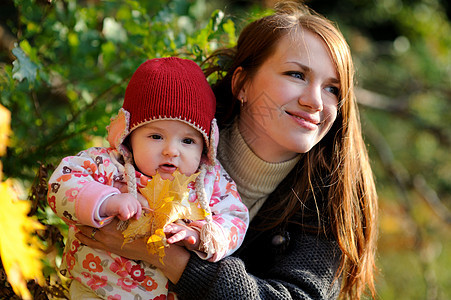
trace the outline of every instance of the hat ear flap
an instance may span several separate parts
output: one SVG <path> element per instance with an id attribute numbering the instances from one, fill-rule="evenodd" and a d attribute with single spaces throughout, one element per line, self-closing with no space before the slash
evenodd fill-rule
<path id="1" fill-rule="evenodd" d="M 122 108 L 121 108 L 118 113 L 117 117 L 112 118 L 110 123 L 107 127 L 108 134 L 107 139 L 111 147 L 118 150 L 119 144 L 120 146 L 129 133 L 130 117 L 129 112 Z"/>
<path id="2" fill-rule="evenodd" d="M 210 135 L 208 148 L 208 152 L 207 156 L 211 166 L 215 165 L 217 149 L 219 141 L 219 130 L 217 124 L 216 119 L 213 119 L 211 123 Z"/>

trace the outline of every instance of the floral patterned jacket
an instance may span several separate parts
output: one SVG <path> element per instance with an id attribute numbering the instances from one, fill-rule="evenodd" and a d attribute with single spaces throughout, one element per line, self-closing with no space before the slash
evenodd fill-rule
<path id="1" fill-rule="evenodd" d="M 64 158 L 52 175 L 49 181 L 48 201 L 54 212 L 70 226 L 60 271 L 63 275 L 76 280 L 88 287 L 99 297 L 106 299 L 132 299 L 136 296 L 141 299 L 152 299 L 168 294 L 167 287 L 167 280 L 161 271 L 143 262 L 130 260 L 111 253 L 90 248 L 80 243 L 75 237 L 76 229 L 73 225 L 80 224 L 101 227 L 102 221 L 98 213 L 98 209 L 102 201 L 110 195 L 120 193 L 118 189 L 113 186 L 115 182 L 125 183 L 124 167 L 116 161 L 117 151 L 112 148 L 106 148 L 94 147 L 81 152 L 77 155 Z M 234 182 L 217 161 L 212 171 L 207 172 L 204 183 L 207 194 L 210 198 L 210 205 L 215 225 L 220 227 L 229 244 L 228 250 L 224 253 L 215 253 L 203 258 L 213 262 L 231 254 L 241 245 L 249 222 L 247 208 L 241 201 Z M 136 171 L 137 187 L 145 187 L 151 179 Z M 196 194 L 192 186 L 189 186 L 189 201 L 196 201 Z M 201 221 L 190 223 L 198 227 L 205 223 Z"/>

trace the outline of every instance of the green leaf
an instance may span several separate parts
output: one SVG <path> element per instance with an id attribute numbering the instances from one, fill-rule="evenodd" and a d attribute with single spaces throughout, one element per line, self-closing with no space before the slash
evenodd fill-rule
<path id="1" fill-rule="evenodd" d="M 118 43 L 123 43 L 127 41 L 127 34 L 121 24 L 117 22 L 114 18 L 113 18 L 108 17 L 104 19 L 103 26 L 103 33 L 106 39 L 113 42 Z"/>
<path id="2" fill-rule="evenodd" d="M 210 26 L 212 31 L 214 32 L 218 30 L 218 28 L 222 21 L 224 17 L 224 13 L 221 10 L 217 9 L 212 13 L 209 26 Z"/>
<path id="3" fill-rule="evenodd" d="M 236 33 L 235 25 L 233 21 L 229 19 L 228 21 L 223 24 L 223 29 L 225 33 L 227 33 L 229 41 L 229 46 L 236 44 Z"/>
<path id="4" fill-rule="evenodd" d="M 38 68 L 36 64 L 32 62 L 22 49 L 16 45 L 12 52 L 17 58 L 13 63 L 13 78 L 21 82 L 23 79 L 27 79 L 30 83 L 34 83 L 36 79 L 37 73 Z"/>

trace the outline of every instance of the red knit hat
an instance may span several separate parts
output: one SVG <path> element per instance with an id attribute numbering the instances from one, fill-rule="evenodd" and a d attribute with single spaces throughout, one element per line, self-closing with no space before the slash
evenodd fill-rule
<path id="1" fill-rule="evenodd" d="M 178 120 L 186 123 L 201 132 L 209 149 L 217 145 L 210 145 L 210 134 L 217 132 L 216 126 L 214 119 L 216 104 L 215 96 L 200 67 L 194 61 L 173 57 L 167 57 L 148 60 L 139 66 L 133 75 L 126 89 L 123 105 L 117 116 L 108 127 L 108 140 L 112 148 L 118 148 L 131 131 L 142 125 L 158 120 Z"/>

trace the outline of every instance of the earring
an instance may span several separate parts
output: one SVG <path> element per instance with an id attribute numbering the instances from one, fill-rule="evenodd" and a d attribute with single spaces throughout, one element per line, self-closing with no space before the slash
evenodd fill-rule
<path id="1" fill-rule="evenodd" d="M 241 103 L 241 107 L 243 107 L 245 102 L 244 96 L 239 99 L 239 100 Z"/>

